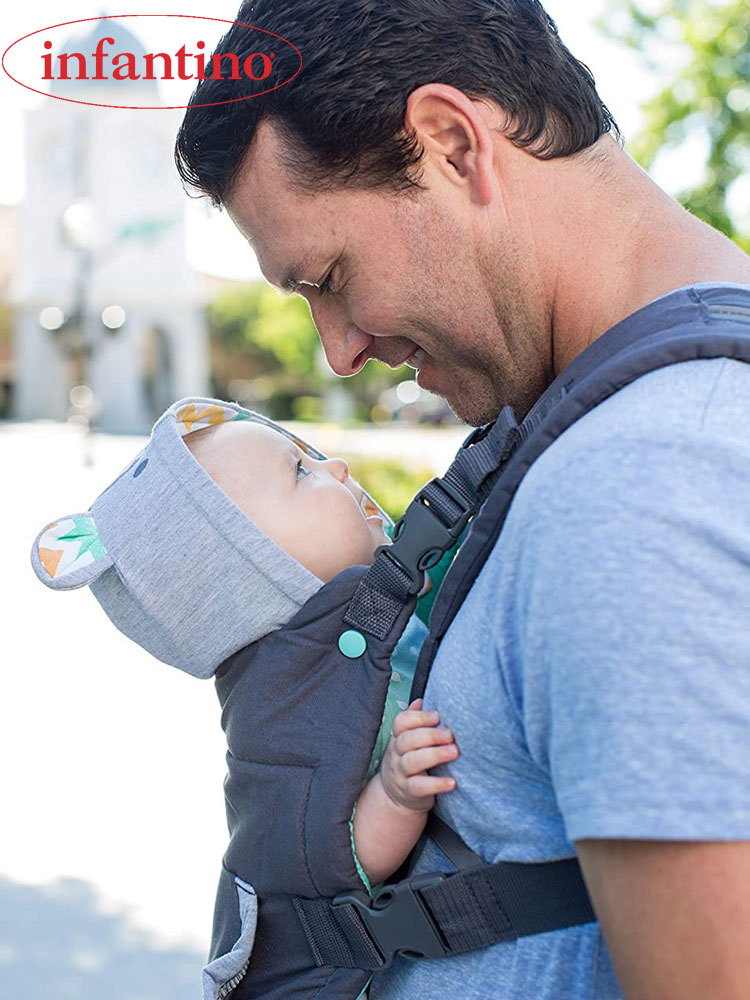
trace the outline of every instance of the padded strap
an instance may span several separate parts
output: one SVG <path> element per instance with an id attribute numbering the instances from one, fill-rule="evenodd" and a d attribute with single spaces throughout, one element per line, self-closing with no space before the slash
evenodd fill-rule
<path id="1" fill-rule="evenodd" d="M 378 547 L 373 564 L 360 581 L 344 617 L 345 624 L 381 639 L 386 638 L 407 601 L 422 590 L 425 571 L 436 565 L 445 553 L 452 549 L 490 491 L 506 461 L 519 442 L 519 429 L 511 407 L 505 407 L 496 421 L 470 433 L 444 477 L 430 480 L 418 493 L 394 528 L 392 544 Z"/>

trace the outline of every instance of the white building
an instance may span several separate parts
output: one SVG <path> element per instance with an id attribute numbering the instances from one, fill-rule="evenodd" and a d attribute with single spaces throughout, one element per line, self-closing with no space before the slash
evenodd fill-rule
<path id="1" fill-rule="evenodd" d="M 70 388 L 82 378 L 93 389 L 95 426 L 110 432 L 145 433 L 168 404 L 181 396 L 209 394 L 208 345 L 201 292 L 185 256 L 184 218 L 186 202 L 172 159 L 172 148 L 183 110 L 133 110 L 92 106 L 50 98 L 26 116 L 26 196 L 20 208 L 21 247 L 13 297 L 16 304 L 14 417 L 25 420 L 39 418 L 65 419 L 70 411 Z M 102 36 L 116 39 L 110 51 L 129 51 L 141 60 L 145 49 L 119 20 L 103 19 L 63 44 L 61 51 L 91 54 Z M 122 100 L 117 81 L 53 80 L 51 94 L 104 104 Z M 160 105 L 156 81 L 140 81 L 137 103 Z M 71 342 L 84 336 L 92 350 L 84 365 L 71 359 Z M 87 75 L 94 76 L 93 58 Z M 77 71 L 71 58 L 71 76 Z"/>

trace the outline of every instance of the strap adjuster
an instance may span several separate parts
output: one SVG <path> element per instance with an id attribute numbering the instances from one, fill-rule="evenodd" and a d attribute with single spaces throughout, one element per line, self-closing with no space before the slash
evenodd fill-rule
<path id="1" fill-rule="evenodd" d="M 409 594 L 420 592 L 424 582 L 424 572 L 438 563 L 446 551 L 453 547 L 475 510 L 451 483 L 435 478 L 428 483 L 410 503 L 403 515 L 395 524 L 391 544 L 379 546 L 374 555 L 384 552 L 410 577 Z M 451 524 L 446 524 L 424 494 L 429 489 L 437 488 L 446 494 L 459 509 L 459 517 Z"/>
<path id="2" fill-rule="evenodd" d="M 490 423 L 473 428 L 463 441 L 459 450 L 458 454 L 467 449 L 485 438 L 492 429 L 494 421 Z"/>
<path id="3" fill-rule="evenodd" d="M 382 969 L 389 967 L 398 954 L 411 959 L 446 957 L 449 951 L 429 910 L 418 894 L 418 889 L 430 887 L 445 879 L 445 873 L 434 872 L 411 876 L 400 882 L 383 886 L 372 898 L 360 890 L 338 894 L 331 902 L 332 907 L 350 905 L 355 908 L 373 944 L 379 952 L 383 961 Z"/>

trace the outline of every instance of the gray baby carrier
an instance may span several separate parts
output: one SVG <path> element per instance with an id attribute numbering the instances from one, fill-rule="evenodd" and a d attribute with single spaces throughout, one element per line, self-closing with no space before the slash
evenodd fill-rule
<path id="1" fill-rule="evenodd" d="M 395 527 L 393 545 L 380 547 L 373 566 L 348 568 L 315 593 L 288 625 L 232 655 L 215 676 L 228 744 L 228 775 L 225 786 L 230 837 L 218 888 L 210 961 L 204 973 L 204 997 L 276 1000 L 355 1000 L 371 975 L 400 955 L 411 959 L 444 957 L 596 919 L 575 857 L 541 863 L 485 862 L 449 827 L 432 814 L 426 831 L 459 870 L 410 876 L 408 862 L 371 898 L 364 890 L 355 866 L 348 822 L 364 781 L 382 717 L 391 670 L 390 657 L 422 589 L 424 573 L 459 547 L 434 602 L 410 697 L 422 697 L 439 644 L 497 539 L 516 490 L 532 463 L 566 428 L 620 388 L 652 370 L 682 361 L 723 356 L 750 362 L 750 292 L 739 285 L 674 291 L 666 330 L 663 310 L 650 329 L 623 321 L 594 342 L 554 380 L 519 427 L 509 406 L 494 423 L 471 432 L 446 475 L 425 485 Z"/>

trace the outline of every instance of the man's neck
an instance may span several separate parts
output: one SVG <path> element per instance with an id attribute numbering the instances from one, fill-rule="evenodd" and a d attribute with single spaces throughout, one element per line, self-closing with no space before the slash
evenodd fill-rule
<path id="1" fill-rule="evenodd" d="M 555 275 L 550 292 L 552 327 L 552 357 L 555 376 L 587 346 L 621 320 L 656 299 L 676 289 L 698 282 L 732 282 L 750 284 L 750 258 L 725 236 L 693 216 L 668 196 L 608 137 L 604 160 L 593 176 L 588 193 L 572 202 L 579 208 L 571 225 L 570 211 L 557 218 L 559 251 L 551 273 Z M 573 171 L 562 174 L 563 188 L 574 181 Z M 555 195 L 558 205 L 565 192 L 558 185 Z"/>

